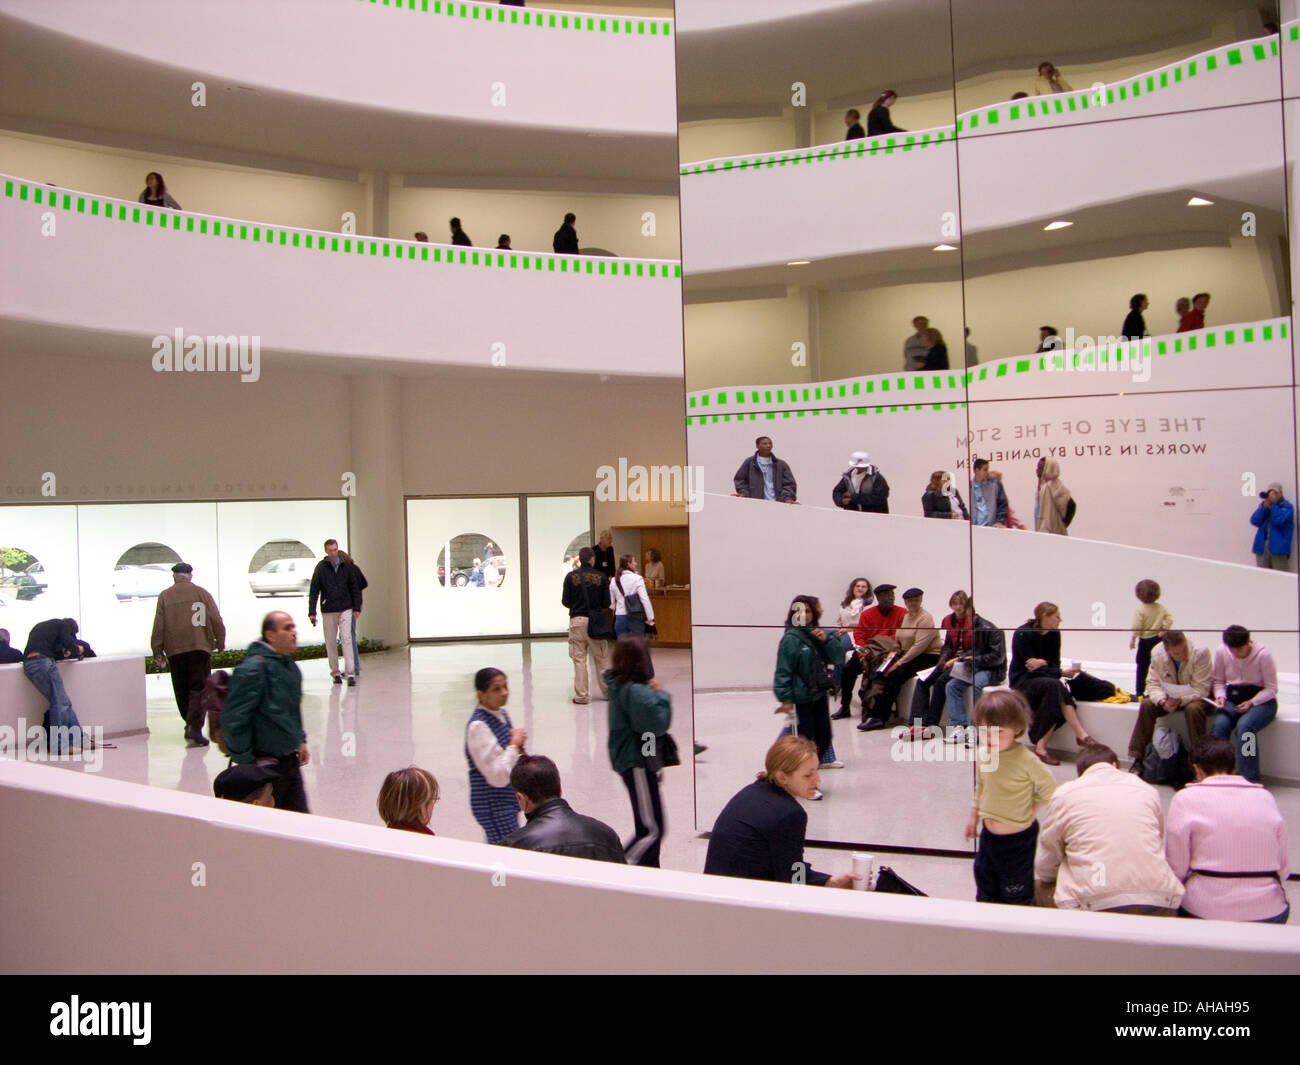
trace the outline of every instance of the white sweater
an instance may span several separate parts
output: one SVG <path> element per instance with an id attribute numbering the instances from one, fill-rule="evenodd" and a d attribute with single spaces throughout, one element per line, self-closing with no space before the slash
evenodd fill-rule
<path id="1" fill-rule="evenodd" d="M 626 598 L 622 587 L 626 587 L 628 595 L 638 596 L 644 608 L 646 621 L 654 622 L 653 608 L 643 578 L 630 571 L 625 571 L 610 582 L 610 588 L 616 615 L 627 615 Z"/>

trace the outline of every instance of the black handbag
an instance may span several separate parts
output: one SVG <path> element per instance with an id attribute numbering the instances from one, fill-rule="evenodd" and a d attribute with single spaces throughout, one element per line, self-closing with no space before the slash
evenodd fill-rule
<path id="1" fill-rule="evenodd" d="M 639 619 L 644 621 L 646 617 L 645 609 L 638 592 L 629 596 L 621 585 L 621 574 L 617 581 L 618 587 L 624 598 L 626 613 L 629 619 Z"/>
<path id="2" fill-rule="evenodd" d="M 645 757 L 647 771 L 658 773 L 662 768 L 680 766 L 681 760 L 676 742 L 668 732 L 655 737 L 654 749 L 656 753 Z"/>
<path id="3" fill-rule="evenodd" d="M 1074 699 L 1087 702 L 1102 701 L 1114 697 L 1117 689 L 1113 683 L 1084 672 L 1080 672 L 1068 681 L 1067 685 Z"/>
<path id="4" fill-rule="evenodd" d="M 1234 708 L 1238 707 L 1242 702 L 1252 699 L 1262 691 L 1263 687 L 1259 685 L 1240 683 L 1225 685 L 1225 704 L 1230 704 Z"/>
<path id="5" fill-rule="evenodd" d="M 928 897 L 926 894 L 902 878 L 890 866 L 880 866 L 874 891 L 924 897 Z"/>

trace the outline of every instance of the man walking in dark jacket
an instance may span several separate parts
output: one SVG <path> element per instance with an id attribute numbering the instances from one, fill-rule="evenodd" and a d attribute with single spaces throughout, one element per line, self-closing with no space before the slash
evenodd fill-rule
<path id="1" fill-rule="evenodd" d="M 565 575 L 562 590 L 562 603 L 569 611 L 568 649 L 574 665 L 574 704 L 583 705 L 589 702 L 588 655 L 594 662 L 602 695 L 608 694 L 604 675 L 611 665 L 614 633 L 612 620 L 607 613 L 610 603 L 609 579 L 594 567 L 595 550 L 588 546 L 579 550 L 580 568 Z"/>
<path id="2" fill-rule="evenodd" d="M 868 452 L 853 452 L 850 466 L 833 489 L 832 496 L 835 505 L 843 509 L 887 514 L 890 488 L 886 480 L 877 468 L 869 462 Z"/>
<path id="3" fill-rule="evenodd" d="M 576 813 L 562 797 L 560 774 L 554 762 L 545 756 L 521 755 L 510 773 L 510 784 L 516 794 L 527 823 L 501 840 L 500 845 L 576 857 L 622 863 L 626 861 L 621 841 L 613 829 L 599 820 Z"/>
<path id="4" fill-rule="evenodd" d="M 309 594 L 309 620 L 314 628 L 317 622 L 317 602 L 319 597 L 324 624 L 323 633 L 330 671 L 335 684 L 343 683 L 338 668 L 338 644 L 340 633 L 343 637 L 344 672 L 349 686 L 356 684 L 351 635 L 354 616 L 360 617 L 362 602 L 359 572 L 354 564 L 342 557 L 336 540 L 330 538 L 324 545 L 326 556 L 316 566 L 311 580 Z"/>
<path id="5" fill-rule="evenodd" d="M 566 213 L 562 225 L 553 236 L 553 250 L 559 254 L 579 254 L 579 242 L 575 227 L 576 215 L 572 213 Z"/>
<path id="6" fill-rule="evenodd" d="M 790 467 L 787 463 L 773 455 L 773 445 L 770 437 L 762 436 L 755 440 L 756 452 L 742 463 L 734 478 L 735 494 L 741 497 L 793 503 L 797 503 L 797 485 Z"/>
<path id="7" fill-rule="evenodd" d="M 291 656 L 297 645 L 296 627 L 291 615 L 276 610 L 263 618 L 261 639 L 250 643 L 244 659 L 232 674 L 221 717 L 222 732 L 233 763 L 273 766 L 279 775 L 273 784 L 274 805 L 279 808 L 309 813 L 300 768 L 308 762 L 309 754 L 301 717 L 301 671 Z"/>

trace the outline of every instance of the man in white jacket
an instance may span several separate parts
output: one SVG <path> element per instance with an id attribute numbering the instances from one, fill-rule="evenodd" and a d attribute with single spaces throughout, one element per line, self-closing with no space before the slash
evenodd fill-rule
<path id="1" fill-rule="evenodd" d="M 1120 771 L 1116 753 L 1103 745 L 1085 747 L 1076 760 L 1078 779 L 1059 786 L 1042 815 L 1035 865 L 1035 896 L 1037 904 L 1062 908 L 1174 917 L 1185 890 L 1164 858 L 1164 820 L 1157 790 L 1134 775 Z"/>

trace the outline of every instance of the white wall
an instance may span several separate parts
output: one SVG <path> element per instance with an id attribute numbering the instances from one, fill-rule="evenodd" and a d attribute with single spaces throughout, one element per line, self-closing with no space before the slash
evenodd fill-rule
<path id="1" fill-rule="evenodd" d="M 433 241 L 449 241 L 448 219 L 459 216 L 464 229 L 479 246 L 493 248 L 502 232 L 511 235 L 513 249 L 551 251 L 553 236 L 568 212 L 576 213 L 580 247 L 605 249 L 623 257 L 676 260 L 680 257 L 680 224 L 676 197 L 549 192 L 481 191 L 472 189 L 401 188 L 393 191 L 390 203 L 390 234 L 409 240 L 415 231 L 424 230 Z M 653 213 L 653 234 L 643 234 L 645 212 Z"/>
<path id="2" fill-rule="evenodd" d="M 21 201 L 26 186 L 14 181 L 14 195 L 0 198 L 0 239 L 8 249 L 0 273 L 0 316 L 30 322 L 97 330 L 137 338 L 142 361 L 153 357 L 152 337 L 182 329 L 185 335 L 257 335 L 271 367 L 274 350 L 484 367 L 493 365 L 532 370 L 604 370 L 611 374 L 678 376 L 681 372 L 680 283 L 672 263 L 637 264 L 596 258 L 515 257 L 515 269 L 508 254 L 490 269 L 460 248 L 455 266 L 445 259 L 451 252 L 409 242 L 366 240 L 367 254 L 345 251 L 353 238 L 337 233 L 277 232 L 275 247 L 254 240 L 254 225 L 223 219 L 234 238 L 200 232 L 207 220 L 160 210 L 156 218 L 182 226 L 164 232 L 141 206 L 87 197 L 83 212 L 61 208 L 54 214 L 55 240 L 45 235 L 47 206 L 33 201 L 49 192 L 38 185 Z M 102 216 L 108 205 L 126 210 L 126 222 Z M 455 321 L 455 328 L 439 328 L 440 320 Z"/>
<path id="3" fill-rule="evenodd" d="M 741 382 L 752 384 L 784 383 L 809 379 L 811 365 L 792 366 L 792 345 L 797 342 L 809 344 L 807 316 L 799 292 L 791 289 L 784 298 L 689 304 L 684 309 L 686 348 L 687 388 L 691 390 Z"/>
<path id="4" fill-rule="evenodd" d="M 1279 388 L 1022 401 L 986 402 L 956 409 L 870 407 L 864 415 L 854 412 L 859 402 L 914 403 L 927 397 L 895 392 L 860 398 L 846 413 L 767 417 L 693 425 L 687 430 L 690 463 L 704 466 L 706 491 L 730 493 L 732 477 L 760 434 L 772 436 L 776 454 L 790 463 L 799 485 L 800 511 L 823 507 L 830 513 L 806 521 L 833 520 L 831 492 L 856 449 L 868 451 L 891 485 L 890 514 L 921 519 L 921 498 L 933 470 L 968 470 L 968 432 L 974 436 L 969 450 L 1003 471 L 1010 504 L 1027 527 L 1033 524 L 1036 458 L 1051 449 L 1079 508 L 1069 536 L 1127 545 L 1169 549 L 1198 558 L 1253 566 L 1251 516 L 1259 500 L 1242 475 L 1253 472 L 1260 490 L 1275 478 L 1295 494 L 1292 389 Z M 711 554 L 731 543 L 724 536 L 712 541 L 695 531 L 707 527 L 713 496 L 692 522 L 693 549 Z M 1272 426 L 1268 433 L 1243 432 L 1249 424 Z M 958 486 L 969 504 L 964 472 L 958 472 Z M 1013 542 L 1030 533 L 1001 532 Z M 721 410 L 744 410 L 733 402 Z M 1294 615 L 1294 595 L 1286 608 Z M 766 518 L 773 507 L 756 512 Z"/>
<path id="5" fill-rule="evenodd" d="M 45 138 L 0 132 L 0 172 L 18 175 L 40 184 L 50 183 L 65 189 L 78 189 L 134 201 L 145 186 L 144 176 L 151 171 L 162 172 L 170 194 L 188 211 L 273 222 L 280 225 L 335 231 L 341 226 L 343 212 L 354 212 L 359 232 L 372 232 L 369 192 L 364 182 L 325 179 L 231 166 L 219 166 L 176 157 L 151 155 L 98 146 L 91 147 Z"/>
<path id="6" fill-rule="evenodd" d="M 338 972 L 638 972 L 757 972 L 769 968 L 774 943 L 801 943 L 800 971 L 875 972 L 884 957 L 897 972 L 1173 971 L 1191 973 L 1300 971 L 1300 930 L 1203 921 L 1183 922 L 836 891 L 597 863 L 270 810 L 0 760 L 0 830 L 8 846 L 31 861 L 0 863 L 7 969 L 20 972 L 157 973 Z M 221 935 L 194 936 L 195 907 Z M 628 929 L 655 928 L 629 949 Z M 69 921 L 66 914 L 94 912 L 95 921 Z"/>
<path id="7" fill-rule="evenodd" d="M 512 126 L 668 133 L 675 129 L 674 37 L 661 31 L 671 20 L 653 20 L 658 33 L 592 32 L 546 26 L 524 25 L 525 9 L 518 12 L 518 23 L 496 21 L 498 4 L 473 4 L 485 14 L 479 19 L 426 12 L 356 2 L 324 5 L 307 0 L 285 0 L 271 19 L 257 0 L 191 0 L 183 18 L 158 18 L 156 6 L 146 0 L 120 0 L 112 5 L 76 0 L 47 8 L 6 0 L 5 13 L 98 46 L 151 60 L 163 57 L 189 80 L 210 78 L 334 101 Z M 492 84 L 507 83 L 509 107 L 493 106 Z M 618 92 L 591 89 L 617 85 Z"/>

